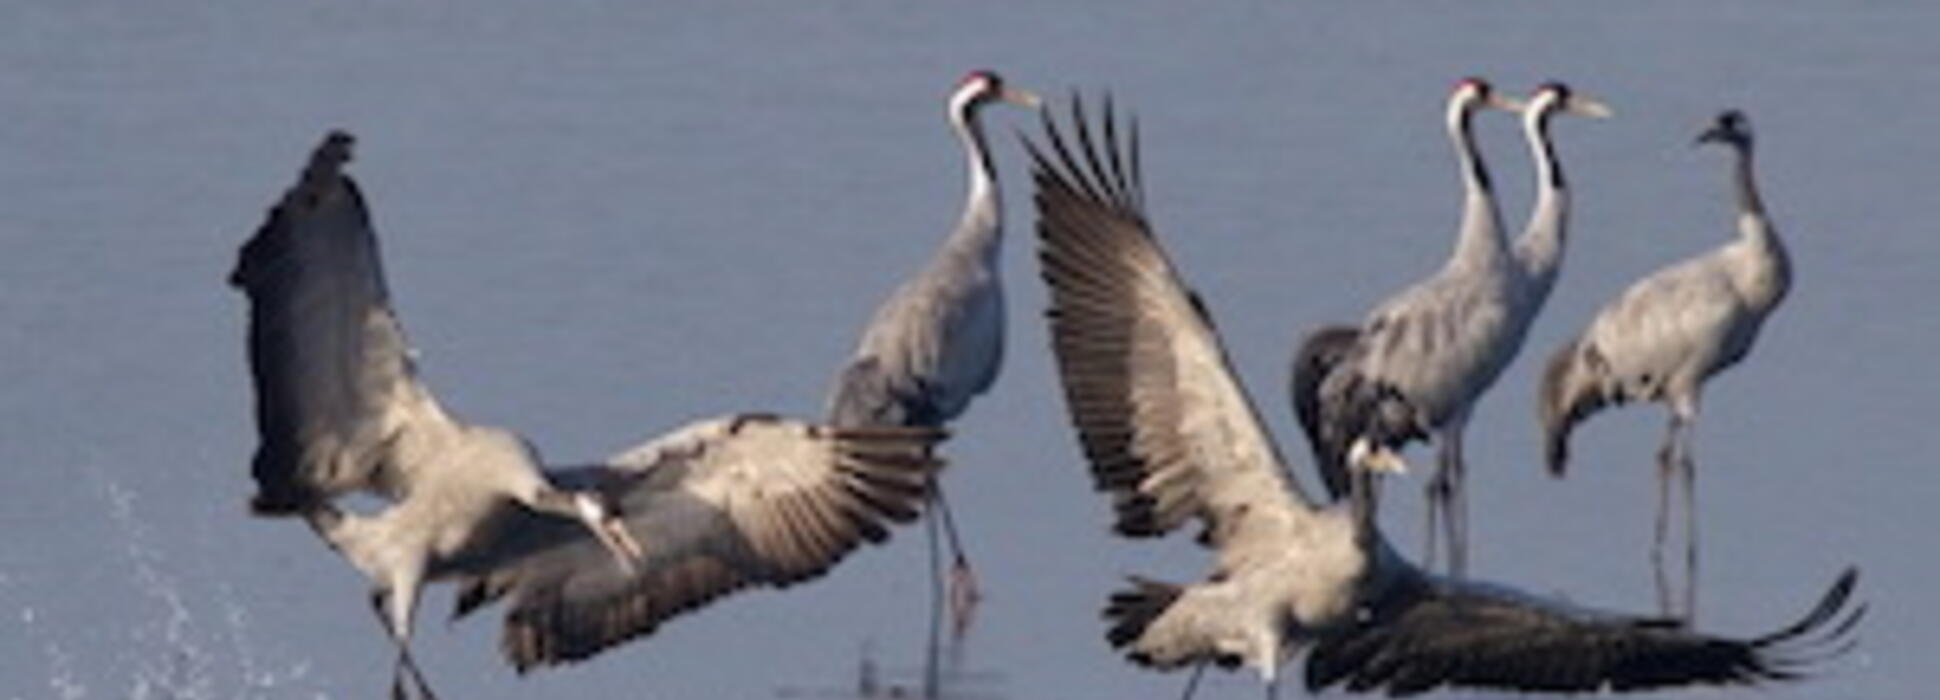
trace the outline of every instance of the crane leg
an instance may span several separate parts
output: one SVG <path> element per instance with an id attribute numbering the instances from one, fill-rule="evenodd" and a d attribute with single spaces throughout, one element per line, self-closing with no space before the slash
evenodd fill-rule
<path id="1" fill-rule="evenodd" d="M 1433 474 L 1425 485 L 1424 498 L 1427 508 L 1423 562 L 1423 567 L 1431 571 L 1436 568 L 1438 556 L 1438 537 L 1443 519 L 1449 490 L 1447 466 L 1444 461 L 1438 460 Z"/>
<path id="2" fill-rule="evenodd" d="M 1203 659 L 1195 663 L 1187 684 L 1181 697 L 1181 700 L 1191 700 L 1202 677 L 1208 662 Z"/>
<path id="3" fill-rule="evenodd" d="M 1437 462 L 1435 470 L 1426 487 L 1425 496 L 1428 506 L 1424 567 L 1433 570 L 1437 559 L 1438 537 L 1446 540 L 1448 569 L 1452 575 L 1459 577 L 1465 564 L 1458 522 L 1463 477 L 1459 454 L 1459 439 L 1454 432 L 1444 432 L 1434 437 L 1437 448 Z"/>
<path id="4" fill-rule="evenodd" d="M 947 589 L 948 598 L 951 615 L 953 640 L 960 641 L 969 626 L 974 608 L 981 598 L 980 590 L 955 526 L 953 513 L 941 489 L 939 480 L 932 474 L 931 479 L 935 510 L 941 517 L 941 523 L 952 553 L 952 561 Z"/>
<path id="5" fill-rule="evenodd" d="M 940 671 L 941 620 L 944 601 L 944 586 L 940 571 L 941 544 L 939 540 L 939 526 L 937 515 L 937 505 L 940 501 L 936 477 L 932 475 L 928 477 L 929 487 L 926 503 L 929 512 L 925 518 L 925 523 L 928 540 L 928 566 L 931 582 L 930 621 L 925 660 L 923 684 L 923 697 L 927 700 L 934 700 L 939 697 Z"/>
<path id="6" fill-rule="evenodd" d="M 1468 514 L 1466 492 L 1466 467 L 1463 447 L 1462 430 L 1459 424 L 1445 434 L 1444 441 L 1450 479 L 1449 503 L 1444 506 L 1445 514 L 1449 571 L 1451 576 L 1459 579 L 1466 575 L 1468 532 Z"/>
<path id="7" fill-rule="evenodd" d="M 1684 498 L 1684 527 L 1686 539 L 1683 598 L 1683 616 L 1687 623 L 1694 623 L 1696 618 L 1697 583 L 1698 575 L 1698 535 L 1696 517 L 1695 464 L 1691 449 L 1692 421 L 1685 420 L 1681 434 L 1678 465 L 1682 475 Z"/>
<path id="8" fill-rule="evenodd" d="M 1688 401 L 1681 401 L 1674 405 L 1664 441 L 1658 453 L 1658 507 L 1652 556 L 1661 611 L 1667 616 L 1677 617 L 1689 622 L 1695 619 L 1697 564 L 1697 541 L 1695 505 L 1695 466 L 1691 450 L 1695 408 Z M 1668 538 L 1670 511 L 1673 507 L 1679 508 L 1685 539 L 1685 547 L 1681 586 L 1674 595 L 1664 551 Z M 1682 486 L 1676 489 L 1680 503 L 1674 507 L 1672 493 L 1674 486 Z"/>
<path id="9" fill-rule="evenodd" d="M 437 700 L 435 696 L 409 652 L 408 643 L 409 629 L 400 629 L 394 622 L 393 612 L 390 608 L 392 593 L 384 588 L 372 591 L 370 599 L 373 609 L 386 633 L 396 646 L 398 654 L 394 664 L 391 694 L 394 700 L 406 700 L 409 696 L 406 690 L 407 678 L 421 700 Z M 403 619 L 409 620 L 411 602 L 406 601 L 402 615 Z"/>
<path id="10" fill-rule="evenodd" d="M 1664 556 L 1664 550 L 1668 534 L 1669 512 L 1673 506 L 1671 496 L 1673 481 L 1678 469 L 1678 449 L 1677 444 L 1681 420 L 1673 413 L 1658 453 L 1657 477 L 1658 497 L 1651 557 L 1660 611 L 1664 616 L 1675 616 L 1675 606 L 1672 601 L 1671 586 Z"/>

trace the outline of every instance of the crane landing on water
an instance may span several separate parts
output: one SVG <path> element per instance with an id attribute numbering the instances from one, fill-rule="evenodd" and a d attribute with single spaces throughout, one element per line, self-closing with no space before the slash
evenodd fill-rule
<path id="1" fill-rule="evenodd" d="M 447 413 L 419 378 L 388 293 L 365 198 L 342 167 L 351 159 L 352 137 L 332 131 L 315 150 L 306 168 L 241 251 L 230 281 L 250 298 L 248 346 L 260 443 L 251 468 L 259 490 L 251 505 L 258 515 L 303 517 L 324 541 L 370 579 L 373 607 L 397 651 L 391 693 L 433 695 L 408 651 L 413 619 L 424 584 L 446 579 L 461 583 L 457 615 L 509 596 L 501 650 L 518 670 L 583 659 L 652 631 L 665 620 L 744 587 L 784 586 L 818 577 L 861 542 L 885 539 L 887 523 L 911 520 L 938 461 L 929 454 L 943 432 L 924 428 L 832 428 L 753 414 L 697 422 L 596 466 L 545 472 L 531 446 L 509 430 L 466 423 Z M 342 512 L 332 501 L 362 491 L 390 502 L 372 516 Z"/>
<path id="2" fill-rule="evenodd" d="M 1705 381 L 1747 357 L 1765 321 L 1786 297 L 1792 276 L 1790 257 L 1766 213 L 1753 177 L 1753 137 L 1748 118 L 1735 109 L 1720 114 L 1696 142 L 1722 144 L 1734 152 L 1733 179 L 1737 206 L 1736 239 L 1705 254 L 1676 263 L 1637 282 L 1603 308 L 1583 332 L 1552 355 L 1539 390 L 1539 416 L 1545 436 L 1545 459 L 1552 476 L 1566 474 L 1569 436 L 1578 425 L 1609 404 L 1638 400 L 1662 402 L 1671 414 L 1658 455 L 1658 500 L 1652 558 L 1663 613 L 1694 617 L 1696 604 L 1697 544 L 1695 513 L 1695 463 L 1689 446 Z M 1663 556 L 1674 476 L 1680 477 L 1686 545 L 1681 614 L 1675 609 Z"/>

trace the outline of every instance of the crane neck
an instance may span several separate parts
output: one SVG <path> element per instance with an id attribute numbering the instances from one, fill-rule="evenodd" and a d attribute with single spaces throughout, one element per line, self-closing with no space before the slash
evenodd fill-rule
<path id="1" fill-rule="evenodd" d="M 1755 235 L 1752 228 L 1769 235 L 1769 227 L 1761 224 L 1766 220 L 1766 212 L 1755 182 L 1753 163 L 1753 151 L 1750 143 L 1733 143 L 1735 157 L 1733 173 L 1733 186 L 1736 198 L 1738 212 L 1742 221 L 1756 221 L 1762 225 L 1752 226 L 1741 222 L 1741 228 L 1749 235 Z"/>
<path id="2" fill-rule="evenodd" d="M 952 104 L 950 120 L 964 149 L 968 173 L 968 188 L 963 215 L 948 244 L 953 248 L 975 250 L 994 260 L 999 252 L 1001 241 L 1001 197 L 993 165 L 975 103 Z"/>
<path id="3" fill-rule="evenodd" d="M 1502 264 L 1506 246 L 1501 230 L 1499 213 L 1493 196 L 1490 176 L 1475 145 L 1470 124 L 1474 113 L 1469 104 L 1460 102 L 1451 105 L 1447 123 L 1449 136 L 1454 147 L 1464 188 L 1464 212 L 1456 248 L 1448 264 L 1452 266 L 1488 268 Z"/>
<path id="4" fill-rule="evenodd" d="M 1548 104 L 1532 106 L 1523 121 L 1525 135 L 1535 166 L 1537 176 L 1535 201 L 1524 231 L 1516 243 L 1515 255 L 1535 284 L 1535 303 L 1540 305 L 1547 295 L 1559 270 L 1567 240 L 1567 219 L 1570 202 L 1566 179 L 1549 133 L 1549 119 L 1553 113 Z"/>
<path id="5" fill-rule="evenodd" d="M 1751 308 L 1761 314 L 1767 312 L 1783 300 L 1789 290 L 1792 274 L 1789 255 L 1777 233 L 1771 226 L 1755 184 L 1751 143 L 1747 142 L 1731 142 L 1735 155 L 1733 177 L 1738 209 L 1737 218 L 1738 238 L 1727 247 L 1739 249 L 1750 256 L 1749 264 L 1734 266 L 1735 283 Z"/>

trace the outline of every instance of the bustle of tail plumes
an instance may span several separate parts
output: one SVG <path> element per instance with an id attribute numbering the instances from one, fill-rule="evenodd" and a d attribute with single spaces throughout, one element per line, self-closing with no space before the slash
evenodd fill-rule
<path id="1" fill-rule="evenodd" d="M 1317 466 L 1330 493 L 1336 499 L 1344 498 L 1349 487 L 1348 469 L 1344 458 L 1348 447 L 1341 426 L 1334 424 L 1342 412 L 1322 399 L 1322 388 L 1328 377 L 1348 358 L 1360 336 L 1359 327 L 1331 324 L 1309 332 L 1298 346 L 1291 367 L 1289 393 L 1299 423 L 1306 435 Z"/>
<path id="2" fill-rule="evenodd" d="M 1545 463 L 1550 474 L 1560 478 L 1566 474 L 1569 438 L 1575 426 L 1609 402 L 1591 374 L 1596 370 L 1598 358 L 1593 349 L 1580 352 L 1578 343 L 1570 343 L 1554 353 L 1548 361 L 1542 379 L 1538 405 L 1539 419 L 1543 429 Z"/>

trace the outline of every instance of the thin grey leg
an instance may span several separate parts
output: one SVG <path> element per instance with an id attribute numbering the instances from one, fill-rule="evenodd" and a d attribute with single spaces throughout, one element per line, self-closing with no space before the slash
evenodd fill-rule
<path id="1" fill-rule="evenodd" d="M 1687 423 L 1683 432 L 1680 465 L 1683 477 L 1684 503 L 1684 527 L 1686 536 L 1684 602 L 1684 619 L 1689 623 L 1695 624 L 1697 613 L 1696 607 L 1698 571 L 1698 531 L 1696 518 L 1695 465 L 1690 446 L 1691 426 Z"/>
<path id="2" fill-rule="evenodd" d="M 390 593 L 383 590 L 372 591 L 370 599 L 373 610 L 386 634 L 396 645 L 398 654 L 393 671 L 392 696 L 395 700 L 403 700 L 408 697 L 405 686 L 407 676 L 421 700 L 436 700 L 436 694 L 432 692 L 422 673 L 409 652 L 408 641 L 399 631 L 393 628 L 386 607 L 387 599 Z"/>
<path id="3" fill-rule="evenodd" d="M 1651 556 L 1660 611 L 1664 616 L 1676 616 L 1664 554 L 1667 537 L 1673 480 L 1679 468 L 1677 450 L 1678 437 L 1681 430 L 1681 421 L 1674 413 L 1666 428 L 1664 440 L 1658 452 L 1658 496 L 1653 545 Z"/>
<path id="4" fill-rule="evenodd" d="M 1190 700 L 1194 696 L 1195 692 L 1207 665 L 1207 661 L 1201 660 L 1195 664 L 1187 684 L 1181 697 L 1184 700 Z"/>
<path id="5" fill-rule="evenodd" d="M 925 518 L 929 549 L 928 567 L 931 581 L 930 622 L 924 669 L 923 696 L 926 700 L 934 700 L 939 697 L 940 673 L 941 620 L 944 603 L 944 588 L 941 572 L 941 547 L 937 509 L 941 494 L 936 489 L 936 478 L 933 474 L 928 478 L 929 486 L 926 506 L 929 511 Z"/>

